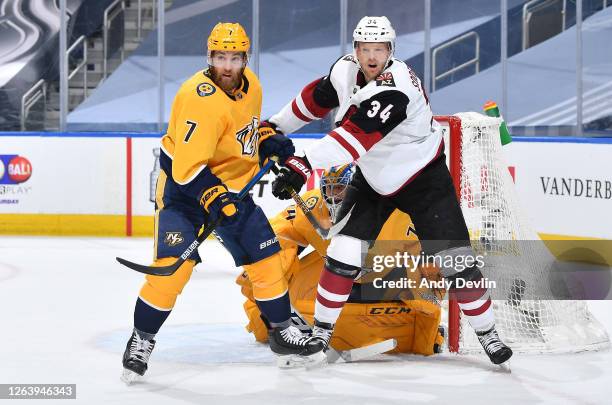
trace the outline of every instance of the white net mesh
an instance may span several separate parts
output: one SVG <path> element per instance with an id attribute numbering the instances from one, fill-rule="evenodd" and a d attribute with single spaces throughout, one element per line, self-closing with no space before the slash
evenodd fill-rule
<path id="1" fill-rule="evenodd" d="M 542 299 L 542 297 L 554 297 L 550 284 L 550 267 L 555 259 L 538 237 L 520 210 L 512 177 L 503 157 L 499 131 L 501 120 L 472 112 L 455 114 L 461 121 L 461 131 L 450 136 L 461 136 L 460 171 L 461 205 L 474 247 L 477 252 L 489 251 L 484 276 L 497 282 L 493 303 L 497 329 L 503 340 L 516 352 L 567 352 L 600 349 L 609 345 L 609 338 L 605 330 L 589 311 L 584 301 Z M 464 318 L 460 324 L 460 352 L 470 352 L 482 350 L 471 327 Z"/>

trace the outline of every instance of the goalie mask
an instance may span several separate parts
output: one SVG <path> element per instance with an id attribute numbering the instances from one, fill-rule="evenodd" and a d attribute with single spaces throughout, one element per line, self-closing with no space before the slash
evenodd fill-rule
<path id="1" fill-rule="evenodd" d="M 364 16 L 358 23 L 353 32 L 353 44 L 354 54 L 358 42 L 372 42 L 389 43 L 389 56 L 385 65 L 386 68 L 394 54 L 396 35 L 394 30 L 390 22 L 386 16 Z M 357 55 L 355 54 L 355 58 L 357 59 Z"/>
<path id="2" fill-rule="evenodd" d="M 354 164 L 345 164 L 347 165 L 337 166 L 324 171 L 320 180 L 320 189 L 324 200 L 328 208 L 332 222 L 332 223 L 336 221 L 336 217 L 346 192 L 346 188 L 352 179 L 354 172 Z"/>

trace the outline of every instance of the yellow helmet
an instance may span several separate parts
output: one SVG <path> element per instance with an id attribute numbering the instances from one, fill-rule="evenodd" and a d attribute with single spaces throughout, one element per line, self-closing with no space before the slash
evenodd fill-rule
<path id="1" fill-rule="evenodd" d="M 224 23 L 220 22 L 214 26 L 207 41 L 208 54 L 212 51 L 231 51 L 248 53 L 250 46 L 250 40 L 243 27 L 238 23 Z"/>

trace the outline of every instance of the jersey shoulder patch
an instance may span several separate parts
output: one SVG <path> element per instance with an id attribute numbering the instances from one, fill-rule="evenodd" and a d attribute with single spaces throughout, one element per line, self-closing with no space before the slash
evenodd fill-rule
<path id="1" fill-rule="evenodd" d="M 316 207 L 319 203 L 321 200 L 321 193 L 320 188 L 316 187 L 302 194 L 301 196 L 308 208 L 312 209 Z"/>
<path id="2" fill-rule="evenodd" d="M 381 86 L 396 87 L 395 81 L 392 73 L 390 72 L 384 72 L 377 76 L 375 80 L 377 86 Z"/>
<path id="3" fill-rule="evenodd" d="M 211 95 L 215 93 L 216 91 L 216 87 L 210 83 L 206 82 L 201 82 L 203 83 L 198 84 L 196 88 L 196 93 L 201 97 L 206 97 Z"/>
<path id="4" fill-rule="evenodd" d="M 349 61 L 355 63 L 356 63 L 356 60 L 354 56 L 349 54 L 345 56 L 341 59 L 345 61 Z"/>
<path id="5" fill-rule="evenodd" d="M 319 200 L 319 197 L 317 196 L 310 196 L 305 202 L 308 208 L 313 209 L 317 204 Z"/>

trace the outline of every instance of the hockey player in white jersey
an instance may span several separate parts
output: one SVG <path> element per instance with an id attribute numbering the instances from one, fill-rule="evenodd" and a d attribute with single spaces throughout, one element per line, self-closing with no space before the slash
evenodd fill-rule
<path id="1" fill-rule="evenodd" d="M 362 247 L 374 239 L 395 207 L 411 216 L 425 254 L 441 254 L 454 257 L 473 255 L 468 232 L 445 160 L 442 130 L 434 120 L 427 96 L 419 78 L 404 62 L 393 57 L 396 33 L 385 16 L 362 18 L 353 32 L 354 52 L 342 57 L 333 64 L 328 75 L 307 85 L 299 95 L 268 121 L 284 133 L 293 132 L 309 122 L 323 117 L 333 109 L 338 108 L 335 118 L 336 128 L 306 148 L 304 156 L 291 156 L 273 184 L 273 194 L 282 199 L 290 198 L 289 189 L 300 190 L 314 168 L 326 168 L 355 161 L 358 168 L 345 197 L 338 218 L 348 218 L 345 226 L 331 239 L 324 268 L 318 284 L 313 335 L 309 343 L 312 349 L 326 350 L 333 331 L 334 325 L 349 295 L 354 279 L 362 267 Z M 484 288 L 457 288 L 457 283 L 453 289 L 463 315 L 474 329 L 486 353 L 494 364 L 501 364 L 512 356 L 512 350 L 502 342 L 497 333 L 488 290 Z M 482 279 L 480 269 L 475 265 L 459 271 L 451 265 L 440 269 L 445 278 L 455 282 L 458 278 L 474 281 Z"/>

